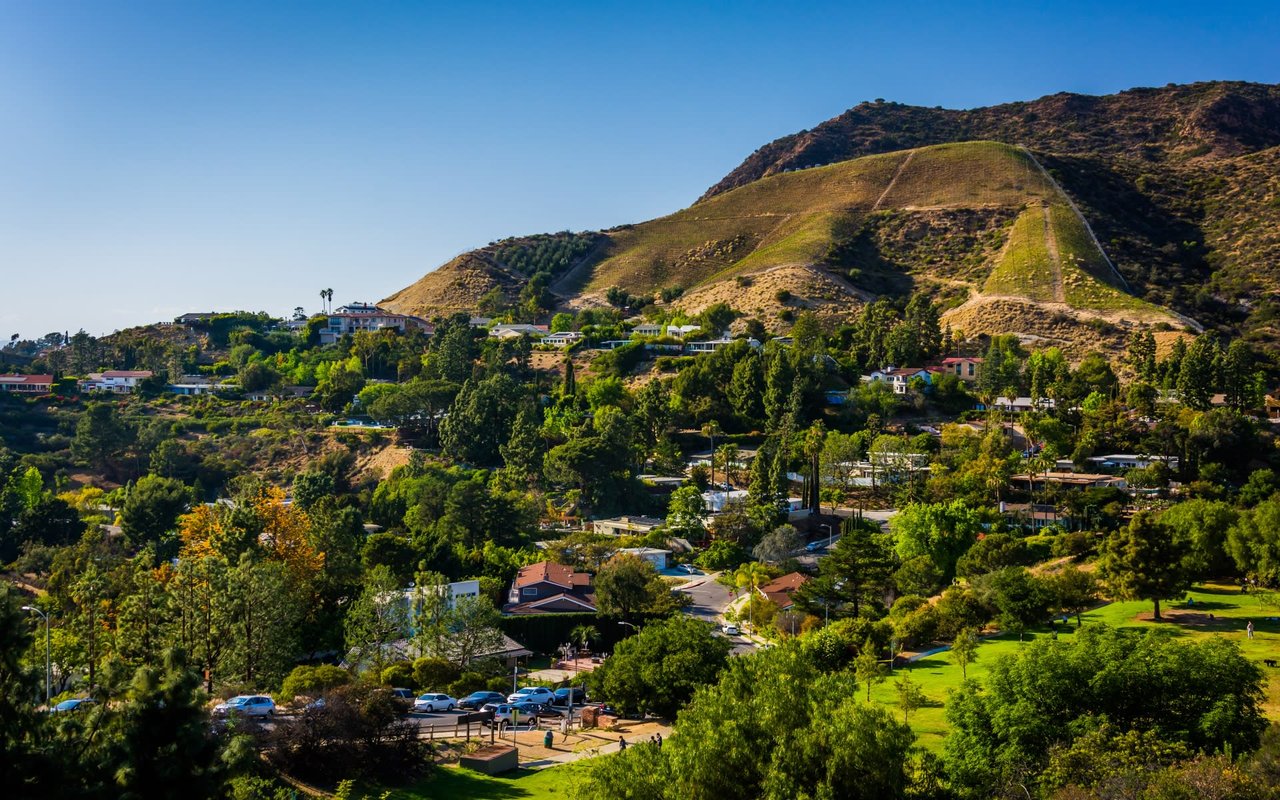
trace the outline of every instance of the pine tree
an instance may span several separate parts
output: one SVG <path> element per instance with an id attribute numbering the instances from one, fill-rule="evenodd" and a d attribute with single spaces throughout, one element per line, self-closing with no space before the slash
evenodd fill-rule
<path id="1" fill-rule="evenodd" d="M 1217 351 L 1211 336 L 1206 334 L 1197 338 L 1183 358 L 1177 380 L 1177 389 L 1181 404 L 1196 410 L 1206 410 L 1210 408 L 1213 389 L 1215 356 Z"/>
<path id="2" fill-rule="evenodd" d="M 1184 566 L 1185 545 L 1173 536 L 1172 532 L 1149 511 L 1142 511 L 1134 516 L 1129 525 L 1109 537 L 1104 544 L 1101 562 L 1101 571 L 1114 596 L 1124 599 L 1141 599 L 1152 600 L 1154 604 L 1154 620 L 1160 620 L 1160 600 L 1181 597 L 1190 586 L 1190 578 Z"/>
<path id="3" fill-rule="evenodd" d="M 1254 367 L 1252 351 L 1246 343 L 1240 340 L 1234 340 L 1222 358 L 1220 372 L 1220 385 L 1225 394 L 1225 398 L 1228 405 L 1238 410 L 1245 410 L 1259 407 L 1262 402 L 1259 380 Z"/>
<path id="4" fill-rule="evenodd" d="M 573 361 L 571 357 L 566 357 L 565 362 L 565 372 L 562 387 L 562 396 L 569 398 L 575 397 L 576 391 L 576 382 Z"/>
<path id="5" fill-rule="evenodd" d="M 787 409 L 794 382 L 794 371 L 791 366 L 788 351 L 778 348 L 773 350 L 769 357 L 765 381 L 763 408 L 769 431 L 777 430 Z"/>

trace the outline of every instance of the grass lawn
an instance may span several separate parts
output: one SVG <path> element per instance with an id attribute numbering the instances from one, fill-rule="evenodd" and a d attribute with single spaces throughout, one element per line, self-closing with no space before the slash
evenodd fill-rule
<path id="1" fill-rule="evenodd" d="M 487 776 L 470 770 L 453 767 L 441 767 L 429 778 L 409 787 L 393 791 L 390 796 L 394 800 L 415 800 L 422 798 L 457 800 L 501 800 L 507 798 L 525 798 L 535 800 L 555 798 L 559 800 L 568 797 L 581 767 L 576 763 L 539 770 L 520 769 L 500 776 Z M 376 791 L 370 796 L 378 796 Z"/>
<path id="2" fill-rule="evenodd" d="M 1083 615 L 1085 624 L 1104 623 L 1117 627 L 1158 627 L 1180 637 L 1195 638 L 1225 636 L 1237 642 L 1245 656 L 1259 663 L 1268 658 L 1280 659 L 1280 621 L 1280 610 L 1273 595 L 1240 594 L 1237 586 L 1210 584 L 1196 587 L 1189 595 L 1195 599 L 1191 606 L 1181 603 L 1162 603 L 1162 614 L 1168 618 L 1166 622 L 1155 623 L 1139 618 L 1140 614 L 1149 617 L 1153 605 L 1149 602 L 1118 602 L 1105 605 Z M 962 678 L 960 668 L 952 663 L 948 651 L 920 659 L 905 670 L 901 669 L 872 690 L 872 700 L 896 710 L 898 706 L 893 681 L 906 670 L 921 687 L 930 704 L 913 713 L 910 722 L 922 746 L 935 751 L 940 750 L 947 728 L 943 706 L 949 691 L 958 687 Z M 978 648 L 976 661 L 968 666 L 968 677 L 981 681 L 1000 656 L 1015 653 L 1021 647 L 1016 636 L 1001 636 L 985 640 Z M 1280 720 L 1280 670 L 1262 666 L 1267 679 L 1265 711 L 1272 720 Z M 1026 633 L 1025 641 L 1051 635 L 1048 627 Z M 1244 627 L 1250 619 L 1255 624 L 1255 639 L 1247 640 Z M 1068 640 L 1075 629 L 1073 620 L 1070 630 L 1058 627 L 1060 639 Z M 1216 620 L 1207 620 L 1211 612 Z"/>

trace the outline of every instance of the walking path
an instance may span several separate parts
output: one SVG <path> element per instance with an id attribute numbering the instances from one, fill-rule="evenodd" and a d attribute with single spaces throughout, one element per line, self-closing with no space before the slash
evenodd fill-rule
<path id="1" fill-rule="evenodd" d="M 896 184 L 898 180 L 912 160 L 917 150 L 911 150 L 900 164 L 887 185 L 876 201 L 871 210 L 874 212 L 879 209 Z"/>

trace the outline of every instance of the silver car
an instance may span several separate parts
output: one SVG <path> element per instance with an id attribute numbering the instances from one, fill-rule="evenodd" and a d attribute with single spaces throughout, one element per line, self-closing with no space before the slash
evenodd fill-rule
<path id="1" fill-rule="evenodd" d="M 216 715 L 223 716 L 231 714 L 247 717 L 267 717 L 275 714 L 275 703 L 270 697 L 262 695 L 242 695 L 231 698 L 225 702 L 217 705 L 212 712 Z"/>

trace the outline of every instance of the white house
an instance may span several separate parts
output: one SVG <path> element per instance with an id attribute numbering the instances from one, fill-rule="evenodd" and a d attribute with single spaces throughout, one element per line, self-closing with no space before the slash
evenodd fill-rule
<path id="1" fill-rule="evenodd" d="M 1177 470 L 1179 466 L 1179 457 L 1173 456 L 1126 454 L 1111 454 L 1107 455 L 1089 457 L 1088 461 L 1107 469 L 1144 469 L 1155 463 L 1163 463 L 1172 470 Z"/>
<path id="2" fill-rule="evenodd" d="M 384 310 L 375 305 L 358 302 L 339 307 L 336 312 L 327 315 L 327 324 L 319 330 L 320 344 L 332 344 L 345 335 L 363 331 L 375 331 L 385 329 L 394 329 L 402 333 L 414 329 L 430 334 L 434 329 L 427 321 L 415 316 L 400 314 Z"/>
<path id="3" fill-rule="evenodd" d="M 685 345 L 685 351 L 690 353 L 711 352 L 720 349 L 733 343 L 736 339 L 724 338 L 719 339 L 691 342 Z M 757 349 L 761 346 L 760 342 L 752 337 L 746 340 L 751 347 Z"/>
<path id="4" fill-rule="evenodd" d="M 705 510 L 715 513 L 723 512 L 729 505 L 734 503 L 745 502 L 749 493 L 745 490 L 710 490 L 702 493 Z"/>
<path id="5" fill-rule="evenodd" d="M 667 569 L 667 561 L 671 551 L 663 549 L 644 547 L 639 547 L 635 548 L 622 548 L 618 552 L 637 556 L 646 560 L 653 564 L 657 570 L 662 571 Z"/>
<path id="6" fill-rule="evenodd" d="M 465 580 L 447 584 L 441 589 L 446 595 L 447 608 L 451 610 L 456 607 L 458 600 L 462 598 L 478 598 L 480 594 L 479 580 Z M 401 595 L 406 608 L 411 632 L 417 629 L 415 625 L 419 605 L 418 596 L 420 588 L 416 587 L 410 587 L 401 591 Z"/>
<path id="7" fill-rule="evenodd" d="M 701 325 L 687 324 L 685 325 L 668 325 L 666 329 L 666 335 L 676 338 L 682 338 L 690 334 L 697 332 L 701 330 Z"/>
<path id="8" fill-rule="evenodd" d="M 658 336 L 662 334 L 662 326 L 655 324 L 645 323 L 636 326 L 632 331 L 632 336 Z"/>
<path id="9" fill-rule="evenodd" d="M 226 383 L 213 378 L 197 375 L 184 375 L 179 381 L 169 384 L 167 388 L 170 393 L 186 396 L 202 395 L 220 391 L 230 390 L 239 388 L 238 384 Z"/>
<path id="10" fill-rule="evenodd" d="M 998 397 L 993 400 L 991 407 L 1005 412 L 1016 413 L 1025 413 L 1038 410 L 1051 409 L 1056 405 L 1051 398 L 1041 398 L 1037 400 L 1027 396 L 1020 396 L 1011 399 L 1007 397 Z M 978 410 L 986 410 L 985 406 L 978 404 Z"/>
<path id="11" fill-rule="evenodd" d="M 535 336 L 542 337 L 548 335 L 548 326 L 522 323 L 500 323 L 489 329 L 489 336 L 499 338 L 517 338 L 523 336 Z"/>
<path id="12" fill-rule="evenodd" d="M 146 370 L 112 370 L 99 373 L 89 373 L 87 377 L 79 382 L 80 391 L 106 391 L 114 393 L 133 393 L 141 382 L 152 377 L 152 371 Z"/>
<path id="13" fill-rule="evenodd" d="M 915 367 L 900 367 L 888 366 L 865 375 L 861 376 L 861 381 L 868 383 L 875 381 L 884 381 L 888 383 L 896 394 L 905 394 L 912 379 L 919 378 L 927 384 L 931 383 L 932 378 L 931 374 L 927 369 Z"/>
<path id="14" fill-rule="evenodd" d="M 596 520 L 592 522 L 594 534 L 609 536 L 640 535 L 646 534 L 663 524 L 663 519 L 639 515 L 637 516 L 622 516 L 608 519 Z"/>
<path id="15" fill-rule="evenodd" d="M 563 348 L 571 345 L 585 338 L 581 332 L 571 331 L 553 333 L 543 337 L 539 341 L 540 344 Z"/>

